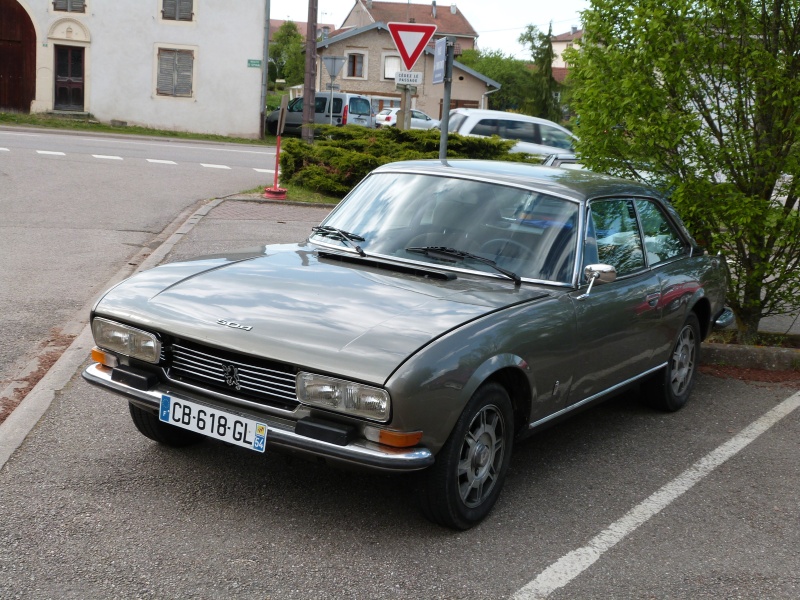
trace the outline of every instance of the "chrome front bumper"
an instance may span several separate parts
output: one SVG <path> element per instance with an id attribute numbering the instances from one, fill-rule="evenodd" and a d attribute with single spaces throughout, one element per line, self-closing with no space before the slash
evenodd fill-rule
<path id="1" fill-rule="evenodd" d="M 391 472 L 409 472 L 423 469 L 433 464 L 434 458 L 430 450 L 418 447 L 412 448 L 394 448 L 364 440 L 357 440 L 345 446 L 338 445 L 296 434 L 293 425 L 290 421 L 275 419 L 264 413 L 241 412 L 241 414 L 264 421 L 268 425 L 267 448 L 290 451 L 375 470 Z M 148 390 L 139 390 L 111 379 L 111 369 L 95 363 L 85 369 L 83 376 L 89 383 L 108 389 L 128 397 L 130 401 L 141 407 L 158 411 L 162 395 L 168 395 L 173 398 L 209 404 L 209 400 L 201 396 L 159 384 Z M 239 412 L 228 407 L 224 408 L 230 412 Z"/>

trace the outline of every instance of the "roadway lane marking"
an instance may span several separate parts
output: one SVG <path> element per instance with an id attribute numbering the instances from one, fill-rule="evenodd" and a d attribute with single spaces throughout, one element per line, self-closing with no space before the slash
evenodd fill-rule
<path id="1" fill-rule="evenodd" d="M 7 148 L 0 148 L 0 152 L 1 151 L 9 152 L 10 150 Z"/>
<path id="2" fill-rule="evenodd" d="M 253 170 L 260 173 L 265 173 L 274 174 L 275 171 L 274 170 L 266 169 L 254 168 Z"/>
<path id="3" fill-rule="evenodd" d="M 225 165 L 211 164 L 201 163 L 201 166 L 208 168 L 221 169 L 230 169 L 230 167 Z"/>
<path id="4" fill-rule="evenodd" d="M 741 432 L 706 455 L 672 481 L 668 483 L 588 542 L 586 546 L 568 553 L 540 573 L 537 577 L 514 594 L 513 600 L 539 600 L 547 598 L 553 592 L 565 586 L 600 559 L 603 554 L 673 502 L 729 459 L 737 454 L 773 426 L 800 406 L 800 391 L 781 403 L 745 428 Z"/>
<path id="5" fill-rule="evenodd" d="M 37 154 L 45 155 L 64 156 L 66 156 L 64 152 L 51 151 L 37 150 Z"/>
<path id="6" fill-rule="evenodd" d="M 153 159 L 146 159 L 148 163 L 161 164 L 166 164 L 175 165 L 178 164 L 174 161 L 169 160 Z"/>
<path id="7" fill-rule="evenodd" d="M 92 156 L 95 158 L 99 159 L 112 160 L 123 160 L 123 158 L 119 156 L 103 155 L 99 155 L 93 154 Z"/>

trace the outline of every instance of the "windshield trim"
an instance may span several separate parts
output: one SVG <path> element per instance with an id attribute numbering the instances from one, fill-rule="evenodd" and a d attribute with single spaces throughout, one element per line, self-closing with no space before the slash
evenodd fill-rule
<path id="1" fill-rule="evenodd" d="M 368 253 L 367 257 L 361 257 L 355 249 L 344 245 L 336 245 L 323 240 L 312 240 L 311 237 L 320 237 L 315 234 L 309 237 L 309 242 L 327 251 L 331 250 L 348 254 L 355 259 L 363 259 L 367 261 L 393 263 L 416 266 L 429 270 L 437 270 L 453 272 L 468 275 L 476 275 L 495 279 L 499 282 L 508 282 L 512 280 L 498 272 L 472 269 L 454 265 L 440 264 L 377 253 Z M 537 279 L 525 277 L 521 277 L 521 282 L 574 289 L 576 286 L 572 283 L 568 283 L 551 280 Z"/>

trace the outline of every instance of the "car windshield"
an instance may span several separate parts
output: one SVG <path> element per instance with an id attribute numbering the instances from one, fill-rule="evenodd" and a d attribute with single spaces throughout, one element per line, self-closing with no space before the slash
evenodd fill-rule
<path id="1" fill-rule="evenodd" d="M 497 270 L 487 261 L 524 279 L 572 283 L 577 243 L 578 203 L 538 192 L 505 185 L 434 175 L 385 172 L 374 174 L 363 181 L 323 223 L 325 227 L 348 232 L 368 256 L 385 256 L 419 262 L 427 262 L 438 267 L 479 271 L 496 276 Z M 350 250 L 352 246 L 338 236 L 324 235 L 318 231 L 312 239 L 320 244 L 341 246 Z M 420 252 L 425 248 L 445 249 L 449 252 Z"/>

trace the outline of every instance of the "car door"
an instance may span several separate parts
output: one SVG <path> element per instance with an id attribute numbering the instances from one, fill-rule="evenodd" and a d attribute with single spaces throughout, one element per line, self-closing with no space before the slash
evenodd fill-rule
<path id="1" fill-rule="evenodd" d="M 661 313 L 659 306 L 661 295 L 659 278 L 648 266 L 634 199 L 630 198 L 610 198 L 592 202 L 588 208 L 583 265 L 599 263 L 612 265 L 618 273 L 615 282 L 593 285 L 588 295 L 586 282 L 571 294 L 575 304 L 577 331 L 576 374 L 570 394 L 570 403 L 581 401 L 631 379 L 653 367 Z"/>

